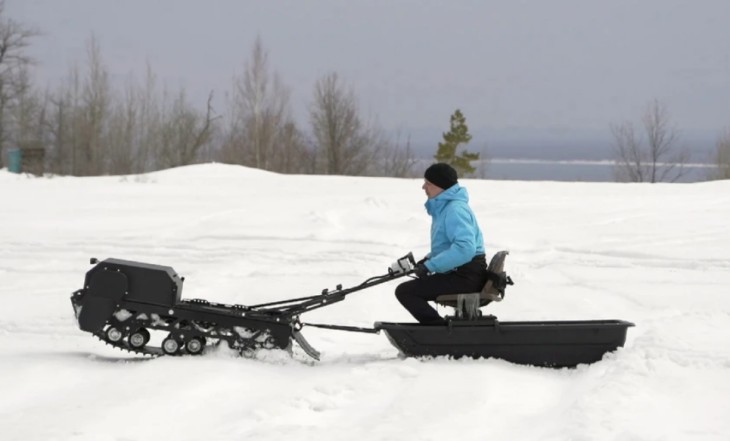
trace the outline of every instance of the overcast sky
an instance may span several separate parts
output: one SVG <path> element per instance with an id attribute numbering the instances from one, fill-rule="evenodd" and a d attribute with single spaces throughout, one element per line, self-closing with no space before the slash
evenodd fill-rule
<path id="1" fill-rule="evenodd" d="M 492 129 L 523 127 L 578 130 L 607 129 L 610 122 L 637 119 L 649 101 L 656 98 L 667 104 L 673 119 L 681 129 L 719 130 L 730 125 L 730 0 L 513 0 L 433 1 L 429 0 L 309 1 L 183 0 L 6 0 L 6 14 L 45 32 L 33 44 L 32 53 L 39 62 L 38 80 L 49 83 L 65 75 L 71 63 L 85 59 L 85 45 L 93 31 L 100 41 L 104 60 L 115 78 L 143 77 L 146 62 L 169 85 L 184 85 L 202 107 L 208 91 L 214 89 L 219 96 L 231 89 L 231 77 L 242 70 L 258 34 L 269 53 L 270 64 L 292 90 L 292 103 L 299 121 L 305 122 L 315 80 L 335 70 L 354 87 L 364 111 L 389 129 L 447 129 L 449 116 L 457 107 L 463 110 L 471 126 Z"/>

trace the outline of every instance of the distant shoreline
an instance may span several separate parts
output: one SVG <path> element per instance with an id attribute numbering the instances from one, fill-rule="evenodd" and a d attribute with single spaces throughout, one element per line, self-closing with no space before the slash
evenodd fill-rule
<path id="1" fill-rule="evenodd" d="M 531 159 L 509 158 L 494 158 L 483 162 L 495 164 L 538 164 L 553 165 L 557 164 L 566 165 L 585 165 L 608 166 L 614 166 L 616 161 L 610 160 L 553 160 Z M 704 163 L 688 163 L 683 165 L 686 168 L 716 168 L 716 164 Z M 670 163 L 658 163 L 659 166 L 668 166 L 673 165 Z M 478 163 L 483 161 L 475 161 L 474 163 Z"/>
<path id="2" fill-rule="evenodd" d="M 615 182 L 614 173 L 615 162 L 611 160 L 552 160 L 505 158 L 494 158 L 489 160 L 475 161 L 471 163 L 477 170 L 475 177 L 484 179 L 537 181 L 535 180 L 574 182 Z M 674 182 L 681 183 L 700 182 L 708 179 L 716 165 L 707 163 L 691 163 L 683 165 L 683 176 Z M 425 168 L 432 160 L 419 160 L 419 169 Z M 659 163 L 659 167 L 667 167 L 673 164 Z"/>

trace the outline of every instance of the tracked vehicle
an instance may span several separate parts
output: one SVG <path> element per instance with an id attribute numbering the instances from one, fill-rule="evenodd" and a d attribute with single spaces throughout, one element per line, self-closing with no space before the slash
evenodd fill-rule
<path id="1" fill-rule="evenodd" d="M 280 349 L 291 351 L 296 343 L 312 358 L 319 359 L 320 355 L 300 333 L 305 326 L 352 332 L 384 333 L 392 344 L 405 356 L 495 357 L 522 364 L 557 367 L 570 366 L 598 361 L 604 354 L 624 345 L 627 329 L 632 323 L 621 320 L 502 322 L 492 315 L 483 315 L 481 309 L 490 303 L 504 299 L 506 287 L 514 283 L 504 270 L 505 250 L 493 256 L 488 268 L 489 278 L 481 292 L 445 295 L 436 299 L 438 303 L 454 308 L 454 315 L 447 317 L 447 325 L 431 326 L 414 323 L 375 322 L 372 328 L 302 322 L 300 318 L 304 313 L 344 300 L 349 294 L 414 274 L 415 261 L 411 253 L 397 260 L 384 275 L 373 277 L 352 288 L 337 287 L 315 295 L 254 305 L 224 304 L 201 299 L 182 299 L 183 279 L 171 267 L 111 258 L 100 261 L 92 259 L 93 267 L 86 273 L 84 287 L 72 293 L 71 300 L 80 329 L 117 348 L 147 355 L 201 355 L 208 346 L 224 343 L 243 354 L 263 349 Z M 152 333 L 161 334 L 160 345 L 153 345 Z"/>

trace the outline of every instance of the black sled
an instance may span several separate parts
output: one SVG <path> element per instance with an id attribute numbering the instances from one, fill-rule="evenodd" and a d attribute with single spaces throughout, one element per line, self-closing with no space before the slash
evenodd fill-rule
<path id="1" fill-rule="evenodd" d="M 87 272 L 83 288 L 73 293 L 71 300 L 80 328 L 93 334 L 106 343 L 124 350 L 151 355 L 200 355 L 209 346 L 224 343 L 243 354 L 262 349 L 280 349 L 291 351 L 294 341 L 311 357 L 318 359 L 320 354 L 309 344 L 300 332 L 304 326 L 354 332 L 377 333 L 383 331 L 394 346 L 405 356 L 494 357 L 522 364 L 561 367 L 594 362 L 625 343 L 627 329 L 633 323 L 617 320 L 533 322 L 499 322 L 495 316 L 482 316 L 480 308 L 494 301 L 501 301 L 511 280 L 504 270 L 504 262 L 507 252 L 503 251 L 493 257 L 489 266 L 489 280 L 480 293 L 455 294 L 439 297 L 436 302 L 455 308 L 455 315 L 447 318 L 447 326 L 433 326 L 408 323 L 376 322 L 373 328 L 366 328 L 328 324 L 302 323 L 299 318 L 303 313 L 341 301 L 349 294 L 413 274 L 416 261 L 410 253 L 397 261 L 385 275 L 371 278 L 357 286 L 344 289 L 339 285 L 333 290 L 324 290 L 317 295 L 249 306 L 214 303 L 201 299 L 181 299 L 183 279 L 170 267 L 116 259 L 92 260 L 93 268 Z M 159 346 L 152 345 L 151 332 L 163 333 Z"/>
<path id="2" fill-rule="evenodd" d="M 568 367 L 600 361 L 607 352 L 611 352 L 624 345 L 627 329 L 632 323 L 620 320 L 499 322 L 496 317 L 491 316 L 470 321 L 450 320 L 447 326 L 426 326 L 417 324 L 376 322 L 375 329 L 384 331 L 391 343 L 407 356 L 419 357 L 428 356 L 441 356 L 503 359 L 514 363 L 550 367 Z"/>
<path id="3" fill-rule="evenodd" d="M 489 279 L 481 292 L 445 295 L 437 298 L 435 302 L 454 309 L 455 315 L 447 318 L 447 326 L 433 326 L 410 323 L 375 322 L 375 329 L 384 332 L 392 344 L 405 356 L 439 356 L 485 358 L 498 358 L 520 364 L 555 367 L 572 367 L 601 360 L 604 355 L 624 345 L 628 327 L 635 326 L 628 321 L 616 320 L 563 321 L 526 321 L 500 322 L 494 315 L 482 316 L 481 308 L 492 302 L 503 300 L 507 286 L 514 284 L 504 270 L 504 261 L 509 252 L 499 251 L 491 260 L 489 266 Z"/>

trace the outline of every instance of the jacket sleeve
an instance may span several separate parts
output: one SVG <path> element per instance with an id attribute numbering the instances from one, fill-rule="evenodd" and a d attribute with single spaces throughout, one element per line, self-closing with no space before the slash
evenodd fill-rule
<path id="1" fill-rule="evenodd" d="M 446 208 L 445 219 L 445 233 L 450 244 L 449 248 L 438 254 L 430 258 L 425 264 L 428 269 L 433 272 L 440 273 L 447 272 L 470 261 L 474 257 L 476 250 L 476 246 L 474 226 L 475 219 L 468 207 L 463 204 L 456 204 L 452 203 Z"/>

